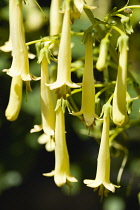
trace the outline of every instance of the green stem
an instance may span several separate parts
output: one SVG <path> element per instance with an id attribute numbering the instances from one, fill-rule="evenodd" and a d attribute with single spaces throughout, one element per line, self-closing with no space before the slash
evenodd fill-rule
<path id="1" fill-rule="evenodd" d="M 131 6 L 126 6 L 118 10 L 117 9 L 117 13 L 121 12 L 125 9 L 129 8 L 132 9 L 136 9 L 134 8 L 139 9 L 140 7 L 140 5 L 129 5 Z"/>
<path id="2" fill-rule="evenodd" d="M 112 28 L 118 32 L 119 34 L 120 32 L 120 36 L 121 35 L 125 34 L 122 30 L 115 26 L 112 26 Z"/>

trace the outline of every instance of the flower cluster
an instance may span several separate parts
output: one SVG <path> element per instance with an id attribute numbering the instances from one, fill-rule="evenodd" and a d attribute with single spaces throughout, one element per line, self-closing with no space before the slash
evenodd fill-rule
<path id="1" fill-rule="evenodd" d="M 65 184 L 71 187 L 71 182 L 75 182 L 79 181 L 70 173 L 70 160 L 66 140 L 65 117 L 69 116 L 65 112 L 67 108 L 70 115 L 80 118 L 85 125 L 86 128 L 91 129 L 95 134 L 98 123 L 102 124 L 99 151 L 97 161 L 97 165 L 96 176 L 94 180 L 88 179 L 84 179 L 84 184 L 96 190 L 99 188 L 99 195 L 103 196 L 107 196 L 109 191 L 115 193 L 115 189 L 121 186 L 112 184 L 110 180 L 111 168 L 111 161 L 110 148 L 116 135 L 115 129 L 122 128 L 129 123 L 129 116 L 133 99 L 130 96 L 127 90 L 127 71 L 129 43 L 129 36 L 133 31 L 130 21 L 130 14 L 120 15 L 121 10 L 114 10 L 102 21 L 95 18 L 91 10 L 97 7 L 87 5 L 84 0 L 52 0 L 50 11 L 50 32 L 48 36 L 30 43 L 31 44 L 36 43 L 38 61 L 40 65 L 40 77 L 38 78 L 32 75 L 29 70 L 29 54 L 25 40 L 24 24 L 23 19 L 23 4 L 27 1 L 19 0 L 9 0 L 9 14 L 10 30 L 9 41 L 4 44 L 0 49 L 6 51 L 12 51 L 12 61 L 11 68 L 2 70 L 12 77 L 9 101 L 5 113 L 6 118 L 11 121 L 17 120 L 22 102 L 22 94 L 23 84 L 25 83 L 27 90 L 31 91 L 30 80 L 40 80 L 40 103 L 41 107 L 40 111 L 41 121 L 40 125 L 34 125 L 30 133 L 43 131 L 37 140 L 41 144 L 45 144 L 46 151 L 54 151 L 55 157 L 55 163 L 54 170 L 43 174 L 46 177 L 54 176 L 54 180 L 58 188 Z M 85 49 L 85 54 L 84 58 L 73 58 L 72 43 L 72 36 L 82 36 Z M 91 26 L 82 31 L 74 32 L 72 26 L 75 19 L 80 19 L 84 10 L 91 22 Z M 123 27 L 123 31 L 109 20 L 114 16 L 119 17 Z M 119 33 L 119 36 L 114 36 L 118 51 L 110 45 L 114 33 Z M 73 81 L 73 71 L 77 81 L 80 78 L 82 82 L 77 83 Z M 75 99 L 77 93 L 79 98 L 80 106 Z M 56 71 L 54 75 L 51 66 L 55 67 Z M 109 131 L 113 124 L 114 133 Z M 96 77 L 98 74 L 103 78 Z"/>

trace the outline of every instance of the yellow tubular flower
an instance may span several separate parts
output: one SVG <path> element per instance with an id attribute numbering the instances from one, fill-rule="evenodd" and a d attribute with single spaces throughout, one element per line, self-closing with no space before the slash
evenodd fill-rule
<path id="1" fill-rule="evenodd" d="M 54 135 L 55 125 L 55 113 L 54 109 L 55 105 L 53 101 L 53 100 L 50 88 L 47 85 L 46 87 L 46 83 L 49 83 L 48 72 L 48 63 L 47 59 L 44 54 L 43 60 L 42 58 L 41 69 L 41 81 L 40 92 L 41 108 L 42 124 L 40 125 L 34 125 L 34 128 L 30 131 L 31 133 L 36 132 L 37 132 L 43 129 L 44 133 L 47 135 L 53 136 Z"/>
<path id="2" fill-rule="evenodd" d="M 76 113 L 71 113 L 76 116 L 81 115 L 83 115 L 84 120 L 87 126 L 88 126 L 92 125 L 96 116 L 95 111 L 95 91 L 94 82 L 93 65 L 93 56 L 92 47 L 93 49 L 92 35 L 90 32 L 87 36 L 86 46 L 85 61 L 84 71 L 83 75 L 82 88 L 82 104 L 81 109 L 80 111 Z"/>
<path id="3" fill-rule="evenodd" d="M 124 125 L 127 121 L 128 120 L 126 104 L 126 99 L 127 81 L 127 62 L 128 46 L 128 41 L 129 37 L 126 35 L 124 34 L 120 36 L 118 40 L 119 52 L 120 52 L 119 59 L 118 72 L 116 84 L 114 93 L 113 102 L 113 121 L 116 125 L 120 126 Z"/>
<path id="4" fill-rule="evenodd" d="M 60 34 L 62 29 L 62 16 L 63 16 L 61 12 L 60 13 L 60 8 L 62 4 L 62 0 L 53 0 L 51 1 L 50 14 L 50 34 L 51 36 Z M 54 44 L 53 42 L 50 47 L 50 48 L 52 51 L 54 55 L 58 55 L 59 43 L 61 42 L 58 40 L 56 40 Z"/>
<path id="5" fill-rule="evenodd" d="M 66 2 L 66 9 L 64 15 L 63 23 L 62 28 L 62 33 L 60 42 L 60 46 L 58 54 L 58 65 L 57 78 L 56 82 L 52 83 L 50 86 L 51 89 L 58 89 L 58 91 L 63 97 L 68 92 L 70 88 L 75 88 L 79 87 L 79 86 L 72 82 L 71 79 L 71 48 L 70 29 L 70 7 L 69 2 Z"/>
<path id="6" fill-rule="evenodd" d="M 41 108 L 42 122 L 42 126 L 45 133 L 49 135 L 54 135 L 55 123 L 55 115 L 54 106 L 50 89 L 44 84 L 48 83 L 49 79 L 48 78 L 48 62 L 45 56 L 44 56 L 42 61 L 41 68 L 41 93 L 40 91 L 41 99 Z"/>
<path id="7" fill-rule="evenodd" d="M 104 105 L 104 111 L 103 126 L 101 140 L 98 157 L 97 166 L 96 176 L 95 180 L 87 180 L 89 179 L 84 180 L 84 182 L 88 187 L 95 188 L 95 191 L 99 186 L 99 195 L 102 195 L 107 196 L 108 192 L 108 191 L 115 192 L 115 187 L 120 187 L 115 185 L 110 182 L 110 160 L 109 141 L 109 134 L 110 114 L 110 106 L 108 107 L 109 106 L 105 107 Z"/>
<path id="8" fill-rule="evenodd" d="M 10 96 L 8 105 L 6 109 L 5 114 L 6 118 L 10 121 L 15 121 L 17 118 L 19 114 L 21 106 L 22 98 L 22 84 L 23 84 L 22 80 L 20 76 L 15 76 L 17 77 L 13 77 L 12 79 L 10 92 Z"/>
<path id="9" fill-rule="evenodd" d="M 9 6 L 10 12 L 9 10 L 10 16 L 10 37 L 12 45 L 12 54 L 13 58 L 12 65 L 10 69 L 6 69 L 3 71 L 6 71 L 8 75 L 12 76 L 12 77 L 20 75 L 22 79 L 22 80 L 27 81 L 31 80 L 31 76 L 29 72 L 29 68 L 28 53 L 27 48 L 25 42 L 24 28 L 22 14 L 22 1 L 12 0 L 9 1 Z"/>
<path id="10" fill-rule="evenodd" d="M 59 107 L 56 111 L 56 118 L 55 137 L 55 170 L 49 173 L 45 173 L 42 175 L 47 176 L 54 176 L 54 180 L 57 186 L 60 187 L 65 184 L 66 184 L 71 187 L 70 181 L 71 182 L 77 182 L 77 179 L 70 174 L 70 170 L 69 155 L 67 149 L 65 133 L 65 123 L 64 114 L 62 110 L 62 107 Z"/>
<path id="11" fill-rule="evenodd" d="M 61 33 L 62 23 L 62 12 L 61 14 L 60 9 L 62 2 L 62 0 L 53 0 L 51 1 L 50 14 L 50 35 L 55 35 Z"/>

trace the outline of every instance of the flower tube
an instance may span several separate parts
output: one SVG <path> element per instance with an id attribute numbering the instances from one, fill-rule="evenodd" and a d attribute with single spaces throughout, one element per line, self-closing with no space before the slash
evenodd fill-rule
<path id="1" fill-rule="evenodd" d="M 95 191 L 99 186 L 99 195 L 103 195 L 106 196 L 108 195 L 108 191 L 115 192 L 115 187 L 120 187 L 115 185 L 110 182 L 110 160 L 109 141 L 109 134 L 110 114 L 110 106 L 107 105 L 106 107 L 104 104 L 104 109 L 103 126 L 101 140 L 98 157 L 97 163 L 97 167 L 96 176 L 95 180 L 90 180 L 88 179 L 84 180 L 84 182 L 88 187 L 95 188 Z"/>
<path id="2" fill-rule="evenodd" d="M 22 86 L 23 82 L 20 76 L 15 76 L 17 77 L 13 77 L 12 80 L 11 84 L 10 93 L 9 102 L 7 107 L 5 113 L 6 118 L 10 121 L 15 121 L 17 118 L 19 114 L 21 106 L 22 100 Z"/>
<path id="3" fill-rule="evenodd" d="M 50 14 L 50 34 L 51 36 L 54 35 L 61 33 L 62 25 L 62 13 L 60 11 L 60 7 L 62 3 L 62 0 L 53 0 L 51 1 Z"/>
<path id="4" fill-rule="evenodd" d="M 50 135 L 54 135 L 55 123 L 55 115 L 54 106 L 52 98 L 50 89 L 44 84 L 48 83 L 48 62 L 45 56 L 44 56 L 42 61 L 41 68 L 41 94 L 40 92 L 41 100 L 41 107 L 42 123 L 43 129 L 45 133 Z"/>
<path id="5" fill-rule="evenodd" d="M 8 75 L 12 76 L 12 77 L 20 75 L 23 81 L 28 81 L 32 79 L 30 74 L 29 72 L 29 68 L 28 53 L 27 48 L 25 42 L 24 28 L 22 14 L 22 1 L 20 0 L 10 0 L 9 3 L 10 22 L 10 39 L 12 46 L 12 55 L 13 59 L 11 68 L 10 69 L 6 69 L 3 71 L 6 71 Z"/>
<path id="6" fill-rule="evenodd" d="M 123 34 L 118 39 L 118 45 L 120 54 L 119 57 L 119 61 L 117 79 L 116 84 L 114 92 L 113 103 L 113 121 L 116 125 L 120 126 L 124 125 L 127 121 L 128 120 L 126 103 L 126 99 L 127 83 L 127 62 L 128 46 L 128 41 L 129 37 L 127 35 Z"/>
<path id="7" fill-rule="evenodd" d="M 70 88 L 78 88 L 79 86 L 71 81 L 71 48 L 70 29 L 70 23 L 71 25 L 70 16 L 70 8 L 69 1 L 66 1 L 66 7 L 63 20 L 62 31 L 61 37 L 59 50 L 58 55 L 58 65 L 57 78 L 55 82 L 50 85 L 50 89 L 58 89 L 58 92 L 60 95 L 61 96 L 59 97 L 67 95 L 65 94 L 70 91 Z"/>
<path id="8" fill-rule="evenodd" d="M 51 1 L 50 14 L 50 34 L 51 36 L 60 34 L 62 29 L 62 18 L 63 16 L 61 10 L 60 12 L 60 8 L 62 4 L 62 0 L 53 0 Z M 54 55 L 58 55 L 58 51 L 60 42 L 59 38 L 58 40 L 54 40 L 56 41 L 50 45 L 50 48 Z"/>
<path id="9" fill-rule="evenodd" d="M 53 136 L 54 135 L 55 125 L 55 113 L 54 109 L 55 105 L 53 102 L 51 91 L 49 87 L 45 84 L 49 82 L 48 73 L 48 63 L 47 59 L 44 54 L 43 60 L 42 58 L 41 69 L 41 79 L 40 92 L 41 108 L 42 124 L 41 126 L 35 125 L 33 129 L 31 129 L 31 133 L 36 132 L 37 132 L 43 129 L 44 133 L 47 135 Z"/>
<path id="10" fill-rule="evenodd" d="M 81 115 L 83 115 L 84 120 L 87 126 L 88 126 L 92 125 L 96 116 L 95 111 L 95 91 L 94 82 L 93 65 L 93 54 L 92 50 L 93 46 L 92 38 L 92 34 L 90 31 L 87 36 L 86 46 L 85 61 L 84 71 L 83 75 L 82 88 L 82 104 L 81 109 L 80 111 L 76 113 L 71 113 L 76 116 Z"/>
<path id="11" fill-rule="evenodd" d="M 54 180 L 57 186 L 60 187 L 65 184 L 66 184 L 71 187 L 70 181 L 71 182 L 77 182 L 77 179 L 70 174 L 70 170 L 69 155 L 67 149 L 65 133 L 65 123 L 64 114 L 61 106 L 60 108 L 60 105 L 56 111 L 56 117 L 55 136 L 55 170 L 49 173 L 45 173 L 42 175 L 47 176 L 54 176 Z"/>

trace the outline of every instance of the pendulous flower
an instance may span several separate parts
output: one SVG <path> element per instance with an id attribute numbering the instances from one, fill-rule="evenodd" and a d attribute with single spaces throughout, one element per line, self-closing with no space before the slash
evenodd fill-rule
<path id="1" fill-rule="evenodd" d="M 81 115 L 83 115 L 84 120 L 87 126 L 91 126 L 93 123 L 96 116 L 95 111 L 95 91 L 94 82 L 93 65 L 93 54 L 92 49 L 93 47 L 92 34 L 90 31 L 87 35 L 86 46 L 85 59 L 85 63 L 83 76 L 82 87 L 82 102 L 81 109 L 79 112 L 75 113 L 73 112 L 72 114 L 76 116 Z"/>
<path id="2" fill-rule="evenodd" d="M 45 176 L 54 176 L 54 180 L 57 186 L 60 187 L 65 184 L 66 184 L 71 187 L 70 181 L 71 182 L 77 182 L 77 179 L 70 174 L 70 170 L 69 155 L 67 149 L 65 133 L 65 123 L 64 114 L 61 106 L 60 105 L 56 111 L 56 117 L 55 136 L 55 168 L 52 172 L 42 174 Z"/>
<path id="3" fill-rule="evenodd" d="M 10 0 L 9 3 L 9 7 L 10 25 L 10 40 L 12 47 L 12 55 L 13 59 L 11 68 L 9 69 L 4 69 L 4 71 L 6 71 L 8 75 L 12 76 L 12 77 L 20 75 L 23 81 L 30 81 L 33 77 L 29 72 L 29 68 L 28 53 L 27 48 L 25 42 L 25 38 L 23 21 L 22 14 L 22 2 L 21 0 L 15 1 L 17 0 Z"/>
<path id="4" fill-rule="evenodd" d="M 45 84 L 49 82 L 48 69 L 48 62 L 46 57 L 44 55 L 41 65 L 41 89 L 40 93 L 41 101 L 41 106 L 42 124 L 43 130 L 46 134 L 53 135 L 54 135 L 55 123 L 55 113 L 54 108 L 55 110 L 55 105 L 54 105 L 51 93 L 51 90 Z"/>
<path id="5" fill-rule="evenodd" d="M 60 34 L 62 29 L 62 19 L 63 15 L 61 11 L 60 12 L 60 8 L 62 5 L 62 0 L 53 0 L 51 1 L 50 14 L 50 36 L 52 36 Z M 54 40 L 56 41 L 50 45 L 50 48 L 54 55 L 58 55 L 58 51 L 60 42 L 59 38 L 58 40 Z"/>
<path id="6" fill-rule="evenodd" d="M 61 33 L 62 25 L 62 12 L 60 12 L 60 8 L 62 4 L 62 0 L 53 0 L 51 1 L 50 14 L 50 33 L 51 37 L 52 35 L 56 35 L 60 33 Z"/>
<path id="7" fill-rule="evenodd" d="M 10 95 L 8 105 L 6 109 L 5 114 L 6 118 L 10 121 L 15 121 L 17 118 L 19 114 L 21 106 L 22 100 L 22 88 L 23 82 L 20 76 L 15 76 L 17 77 L 13 77 L 12 79 L 10 91 Z"/>
<path id="8" fill-rule="evenodd" d="M 84 180 L 84 182 L 88 187 L 95 188 L 95 191 L 99 186 L 99 195 L 103 195 L 106 196 L 108 195 L 108 191 L 115 192 L 115 187 L 120 187 L 115 185 L 110 182 L 110 160 L 109 141 L 109 133 L 110 115 L 110 104 L 109 107 L 106 103 L 103 108 L 104 113 L 103 122 L 103 126 L 101 140 L 98 157 L 97 163 L 97 167 L 96 176 L 95 180 L 90 180 L 88 179 Z"/>
<path id="9" fill-rule="evenodd" d="M 118 71 L 116 84 L 114 92 L 113 101 L 113 121 L 116 125 L 121 126 L 125 124 L 128 120 L 127 109 L 126 101 L 127 83 L 127 56 L 129 48 L 128 45 L 128 41 L 129 37 L 125 34 L 122 34 L 118 39 L 118 45 L 120 54 L 119 57 Z"/>
<path id="10" fill-rule="evenodd" d="M 60 95 L 61 96 L 65 96 L 68 91 L 69 93 L 71 87 L 72 88 L 78 88 L 79 86 L 71 81 L 71 45 L 70 30 L 70 26 L 71 22 L 70 17 L 70 8 L 69 1 L 66 1 L 66 7 L 63 20 L 62 28 L 62 32 L 61 37 L 59 50 L 58 55 L 58 65 L 57 78 L 55 82 L 51 84 L 50 85 L 50 89 L 57 89 L 57 91 Z"/>
<path id="11" fill-rule="evenodd" d="M 44 133 L 47 135 L 54 136 L 55 124 L 55 104 L 54 104 L 50 88 L 47 85 L 46 87 L 46 83 L 49 83 L 48 68 L 48 62 L 46 57 L 44 53 L 44 55 L 41 64 L 41 80 L 40 91 L 41 109 L 42 124 L 40 125 L 35 125 L 33 129 L 31 129 L 30 133 L 37 132 L 43 129 Z"/>

